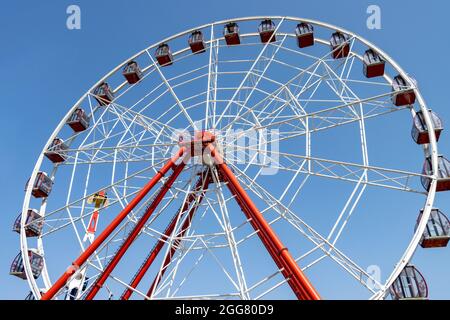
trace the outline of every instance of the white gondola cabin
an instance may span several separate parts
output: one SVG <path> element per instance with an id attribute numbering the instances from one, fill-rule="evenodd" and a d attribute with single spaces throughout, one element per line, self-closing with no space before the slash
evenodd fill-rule
<path id="1" fill-rule="evenodd" d="M 450 191 L 450 163 L 444 156 L 438 156 L 438 174 L 436 191 L 439 192 L 446 191 Z M 431 158 L 427 158 L 424 164 L 423 169 L 423 174 L 426 175 L 421 178 L 422 186 L 429 192 L 432 180 L 429 176 L 433 175 L 432 169 L 432 165 Z"/>
<path id="2" fill-rule="evenodd" d="M 142 79 L 142 72 L 137 62 L 135 61 L 131 61 L 127 63 L 127 64 L 123 69 L 123 75 L 126 79 L 129 84 L 134 84 L 138 82 Z"/>
<path id="3" fill-rule="evenodd" d="M 113 93 L 110 87 L 107 83 L 103 82 L 98 87 L 94 89 L 93 94 L 98 102 L 101 106 L 106 106 L 110 104 L 113 101 L 114 97 Z"/>
<path id="4" fill-rule="evenodd" d="M 430 217 L 427 223 L 426 228 L 421 239 L 420 244 L 422 248 L 439 248 L 446 247 L 450 239 L 450 221 L 446 215 L 438 209 L 434 208 L 431 211 Z M 417 223 L 419 223 L 421 219 L 423 214 L 423 210 L 421 210 Z M 419 226 L 417 224 L 416 228 Z"/>
<path id="5" fill-rule="evenodd" d="M 418 111 L 415 116 L 413 122 L 413 126 L 411 132 L 412 137 L 415 142 L 420 145 L 427 144 L 430 142 L 429 137 L 429 132 L 428 127 L 425 121 L 422 111 Z M 441 120 L 438 115 L 433 112 L 429 110 L 430 119 L 431 119 L 437 142 L 439 140 L 440 136 L 443 129 L 443 125 Z"/>
<path id="6" fill-rule="evenodd" d="M 62 139 L 57 138 L 56 137 L 45 153 L 45 155 L 48 159 L 54 163 L 61 163 L 67 160 L 67 153 L 68 147 L 64 142 Z"/>
<path id="7" fill-rule="evenodd" d="M 29 209 L 27 212 L 27 217 L 25 223 L 25 232 L 27 237 L 36 237 L 41 236 L 44 223 L 41 216 L 38 211 L 33 209 Z M 21 229 L 21 222 L 22 214 L 20 214 L 16 219 L 13 227 L 13 231 L 19 233 L 20 235 Z"/>
<path id="8" fill-rule="evenodd" d="M 421 273 L 412 265 L 407 265 L 402 271 L 398 277 L 393 283 L 390 289 L 390 293 L 393 300 L 426 300 L 428 297 L 428 288 L 425 280 Z"/>
<path id="9" fill-rule="evenodd" d="M 173 57 L 170 48 L 167 44 L 164 43 L 159 45 L 156 51 L 155 55 L 159 65 L 161 66 L 165 66 L 172 65 L 173 63 Z"/>
<path id="10" fill-rule="evenodd" d="M 239 28 L 237 24 L 238 23 L 231 22 L 224 26 L 224 30 L 223 32 L 225 40 L 227 45 L 239 45 L 240 43 Z"/>
<path id="11" fill-rule="evenodd" d="M 276 28 L 275 24 L 272 20 L 268 19 L 264 19 L 260 24 L 258 30 L 261 40 L 262 43 L 275 42 L 276 40 L 275 30 Z"/>
<path id="12" fill-rule="evenodd" d="M 377 52 L 372 49 L 368 49 L 365 53 L 363 57 L 363 64 L 364 68 L 363 69 L 364 75 L 368 78 L 372 78 L 376 77 L 383 76 L 385 72 L 385 66 L 386 62 L 385 61 Z"/>
<path id="13" fill-rule="evenodd" d="M 295 31 L 296 33 L 297 43 L 299 48 L 303 48 L 311 46 L 313 46 L 315 42 L 314 37 L 314 28 L 312 24 L 301 22 L 303 23 L 298 24 Z"/>
<path id="14" fill-rule="evenodd" d="M 85 131 L 88 127 L 89 129 L 90 122 L 90 118 L 83 109 L 79 108 L 77 108 L 72 114 L 68 120 L 67 119 L 67 124 L 71 127 L 74 132 L 80 132 Z"/>
<path id="15" fill-rule="evenodd" d="M 416 95 L 414 91 L 411 87 L 402 76 L 399 75 L 394 78 L 392 85 L 392 93 L 393 91 L 392 100 L 395 106 L 400 106 L 413 105 L 416 100 Z"/>
<path id="16" fill-rule="evenodd" d="M 206 48 L 203 35 L 201 31 L 197 30 L 190 35 L 188 42 L 191 49 L 192 53 L 196 54 L 205 52 Z"/>
<path id="17" fill-rule="evenodd" d="M 348 57 L 348 56 L 350 52 L 350 46 L 349 39 L 348 35 L 344 34 L 340 32 L 334 32 L 330 40 L 330 46 L 332 51 L 332 55 L 334 59 L 339 59 Z"/>
<path id="18" fill-rule="evenodd" d="M 48 175 L 44 172 L 38 172 L 35 181 L 33 185 L 32 194 L 35 198 L 44 198 L 48 197 L 52 190 L 53 186 L 53 182 L 51 178 L 47 176 Z M 27 189 L 30 182 L 29 180 L 26 185 L 25 189 Z"/>
<path id="19" fill-rule="evenodd" d="M 28 256 L 30 263 L 33 276 L 36 280 L 40 276 L 44 265 L 44 260 L 42 256 L 32 249 L 28 251 Z M 11 266 L 10 271 L 10 275 L 16 276 L 22 279 L 26 280 L 27 278 L 21 253 L 19 253 L 14 260 Z"/>

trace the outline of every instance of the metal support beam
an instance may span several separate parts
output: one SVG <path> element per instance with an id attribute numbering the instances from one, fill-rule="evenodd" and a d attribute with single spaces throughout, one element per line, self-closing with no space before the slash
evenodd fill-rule
<path id="1" fill-rule="evenodd" d="M 121 297 L 121 300 L 127 300 L 132 296 L 133 291 L 139 284 L 144 276 L 155 260 L 167 241 L 173 233 L 177 223 L 179 221 L 182 219 L 184 214 L 188 211 L 191 204 L 195 199 L 198 193 L 199 192 L 203 192 L 207 189 L 209 185 L 211 180 L 210 176 L 206 171 L 207 176 L 205 177 L 203 173 L 199 179 L 193 192 L 189 196 L 186 200 L 184 204 L 180 209 L 173 219 L 169 224 L 164 233 L 156 244 L 153 248 L 150 253 L 133 278 L 128 288 L 124 292 Z M 187 219 L 190 220 L 191 216 Z"/>
<path id="2" fill-rule="evenodd" d="M 147 222 L 176 180 L 186 165 L 185 161 L 183 161 L 176 166 L 172 174 L 161 189 L 138 222 L 132 230 L 108 264 L 103 272 L 87 294 L 84 300 L 92 300 L 96 295 L 110 275 L 134 241 L 139 235 Z"/>
<path id="3" fill-rule="evenodd" d="M 189 228 L 191 224 L 192 219 L 196 212 L 205 195 L 204 189 L 205 191 L 211 182 L 211 173 L 209 173 L 204 181 L 203 188 L 203 192 L 201 193 L 195 206 L 190 209 L 188 216 L 185 220 L 182 226 L 180 232 L 176 236 L 177 239 L 175 240 L 166 256 L 164 261 L 163 266 L 158 274 L 155 278 L 150 288 L 147 293 L 147 297 L 151 297 L 162 278 L 172 260 L 172 256 L 173 257 L 181 240 L 178 239 L 182 239 Z M 200 177 L 200 182 L 202 179 Z"/>
<path id="4" fill-rule="evenodd" d="M 320 296 L 309 281 L 281 241 L 272 229 L 246 192 L 242 187 L 232 171 L 226 164 L 223 159 L 210 143 L 209 149 L 217 167 L 225 179 L 228 183 L 227 185 L 232 194 L 236 196 L 236 200 L 247 217 L 276 264 L 280 268 L 288 283 L 294 292 L 298 299 L 305 300 L 320 300 Z"/>
<path id="5" fill-rule="evenodd" d="M 92 243 L 72 264 L 66 271 L 41 298 L 43 300 L 50 300 L 65 286 L 67 282 L 86 262 L 90 257 L 122 222 L 129 214 L 152 189 L 161 179 L 175 164 L 183 155 L 187 148 L 180 148 L 176 155 L 169 160 L 163 167 L 141 190 L 136 196 L 119 214 L 96 239 Z"/>

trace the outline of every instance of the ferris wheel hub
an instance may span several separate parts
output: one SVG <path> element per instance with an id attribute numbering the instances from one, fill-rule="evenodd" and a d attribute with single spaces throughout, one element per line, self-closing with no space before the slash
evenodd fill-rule
<path id="1" fill-rule="evenodd" d="M 216 138 L 215 134 L 211 131 L 203 130 L 198 130 L 188 134 L 180 135 L 179 140 L 179 146 L 187 149 L 190 153 L 191 157 L 195 157 L 199 156 L 205 159 L 205 149 L 210 145 L 214 146 L 216 142 Z M 209 163 L 206 158 L 205 164 Z"/>

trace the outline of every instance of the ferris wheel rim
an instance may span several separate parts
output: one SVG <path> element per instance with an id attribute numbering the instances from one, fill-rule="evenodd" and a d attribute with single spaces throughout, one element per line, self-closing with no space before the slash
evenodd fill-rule
<path id="1" fill-rule="evenodd" d="M 51 135 L 40 154 L 33 170 L 30 181 L 34 181 L 42 165 L 44 158 L 44 154 L 52 142 L 63 127 L 70 116 L 98 85 L 99 85 L 121 69 L 125 64 L 163 43 L 182 37 L 196 30 L 217 26 L 222 26 L 227 23 L 231 22 L 254 21 L 259 21 L 263 19 L 284 20 L 296 22 L 304 22 L 328 29 L 338 31 L 353 37 L 370 48 L 374 49 L 406 80 L 412 84 L 412 79 L 396 61 L 376 45 L 357 34 L 343 28 L 316 20 L 287 16 L 250 16 L 238 18 L 222 20 L 195 27 L 176 34 L 151 45 L 127 59 L 109 72 L 90 88 L 74 105 L 63 118 Z M 372 299 L 382 299 L 386 295 L 389 288 L 403 269 L 410 261 L 419 243 L 432 209 L 436 193 L 438 162 L 438 148 L 435 134 L 433 130 L 429 130 L 430 142 L 430 153 L 433 177 L 424 208 L 423 215 L 414 235 L 402 257 L 387 280 L 384 286 L 376 294 L 372 296 Z M 41 291 L 32 275 L 31 266 L 29 260 L 24 257 L 29 249 L 25 231 L 26 213 L 29 207 L 31 197 L 32 185 L 31 183 L 26 191 L 22 209 L 22 213 L 20 239 L 21 251 L 24 263 L 25 271 L 31 290 L 36 297 L 40 299 Z M 418 88 L 414 85 L 414 90 L 418 99 L 418 104 L 423 114 L 428 127 L 432 127 L 432 121 L 427 111 L 428 109 L 424 98 Z M 46 262 L 43 272 L 43 280 L 47 288 L 52 285 L 46 267 Z M 42 244 L 42 239 L 38 239 L 38 246 L 40 251 L 44 254 L 44 248 Z M 222 37 L 218 38 L 214 37 L 214 40 L 224 39 Z"/>

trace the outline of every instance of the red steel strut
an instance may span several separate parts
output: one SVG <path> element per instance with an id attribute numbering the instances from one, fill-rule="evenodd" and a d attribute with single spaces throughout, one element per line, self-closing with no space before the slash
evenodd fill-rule
<path id="1" fill-rule="evenodd" d="M 168 266 L 171 262 L 172 258 L 176 252 L 177 248 L 181 241 L 179 239 L 184 237 L 185 233 L 189 228 L 194 215 L 196 212 L 205 195 L 204 191 L 199 197 L 197 205 L 191 208 L 188 215 L 183 224 L 180 231 L 176 236 L 177 240 L 175 240 L 166 256 L 164 261 L 163 266 L 159 273 L 155 278 L 150 288 L 147 293 L 147 297 L 151 297 L 156 287 L 159 283 L 167 269 Z M 202 190 L 204 190 L 208 187 L 212 180 L 211 173 L 209 173 L 205 180 L 204 186 L 207 186 Z"/>
<path id="2" fill-rule="evenodd" d="M 121 245 L 102 273 L 98 278 L 85 297 L 85 300 L 92 300 L 96 295 L 110 275 L 134 241 L 137 238 L 147 222 L 167 193 L 186 165 L 186 161 L 182 161 L 179 165 L 177 165 L 172 174 L 160 190 L 153 201 L 148 207 L 146 211 L 138 221 L 138 222 Z"/>
<path id="3" fill-rule="evenodd" d="M 299 299 L 306 300 L 320 300 L 320 296 L 299 267 L 294 259 L 272 229 L 246 192 L 242 187 L 232 171 L 226 164 L 223 159 L 215 149 L 211 143 L 208 147 L 218 169 L 227 182 L 230 190 L 237 198 L 242 210 L 247 213 L 258 235 L 268 250 L 277 265 L 284 268 L 283 273 L 294 292 Z"/>
<path id="4" fill-rule="evenodd" d="M 170 159 L 158 172 L 141 190 L 136 196 L 119 214 L 96 239 L 92 243 L 72 264 L 66 271 L 41 298 L 43 300 L 50 300 L 64 287 L 69 279 L 89 258 L 100 246 L 121 223 L 128 215 L 153 188 L 161 179 L 175 164 L 183 155 L 187 149 L 182 146 L 175 156 Z"/>
<path id="5" fill-rule="evenodd" d="M 128 288 L 124 292 L 121 297 L 121 300 L 128 300 L 132 294 L 134 289 L 138 286 L 144 276 L 153 263 L 156 258 L 173 232 L 178 221 L 182 219 L 184 214 L 188 211 L 191 204 L 195 199 L 198 193 L 198 192 L 206 190 L 211 181 L 210 174 L 206 172 L 206 177 L 204 172 L 201 174 L 193 192 L 189 195 L 184 204 L 177 213 L 169 224 L 164 233 L 159 240 L 155 245 L 148 256 L 135 275 L 132 280 Z M 202 202 L 201 201 L 202 197 L 200 197 L 198 203 Z M 192 216 L 187 219 L 191 220 Z"/>
<path id="6" fill-rule="evenodd" d="M 271 245 L 270 241 L 264 234 L 259 231 L 260 229 L 258 225 L 251 217 L 251 213 L 249 213 L 249 209 L 239 196 L 231 184 L 227 185 L 234 196 L 241 209 L 246 216 L 249 222 L 255 230 L 257 230 L 259 236 L 269 253 L 285 278 L 289 279 L 288 283 L 294 291 L 296 295 L 299 299 L 303 299 L 302 297 L 306 296 L 306 292 L 302 288 L 300 284 L 298 283 L 291 285 L 295 280 L 290 272 L 284 266 L 281 260 L 277 254 L 276 248 Z"/>

